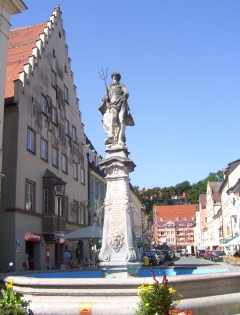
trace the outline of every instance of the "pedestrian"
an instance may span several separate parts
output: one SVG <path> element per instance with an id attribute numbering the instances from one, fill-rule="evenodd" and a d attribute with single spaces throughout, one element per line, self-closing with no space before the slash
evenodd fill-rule
<path id="1" fill-rule="evenodd" d="M 70 255 L 68 251 L 69 250 L 66 250 L 62 257 L 63 261 L 64 264 L 68 266 L 70 261 Z"/>
<path id="2" fill-rule="evenodd" d="M 82 264 L 84 268 L 85 267 L 90 267 L 92 265 L 92 261 L 86 257 Z"/>
<path id="3" fill-rule="evenodd" d="M 27 270 L 28 268 L 29 270 L 29 259 L 30 257 L 28 253 L 28 250 L 26 250 L 25 261 Z"/>

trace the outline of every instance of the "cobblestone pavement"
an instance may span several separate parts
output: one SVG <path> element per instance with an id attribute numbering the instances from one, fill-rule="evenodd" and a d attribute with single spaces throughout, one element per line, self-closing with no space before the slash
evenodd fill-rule
<path id="1" fill-rule="evenodd" d="M 240 271 L 240 266 L 235 266 L 222 262 L 215 262 L 201 258 L 196 258 L 195 256 L 181 257 L 177 253 L 176 256 L 173 260 L 175 266 L 182 267 L 190 268 L 207 269 L 228 269 L 231 271 Z M 170 263 L 167 261 L 163 264 L 166 266 Z"/>

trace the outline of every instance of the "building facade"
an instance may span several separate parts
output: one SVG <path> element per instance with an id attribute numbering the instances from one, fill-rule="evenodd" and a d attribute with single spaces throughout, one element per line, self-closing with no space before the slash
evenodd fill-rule
<path id="1" fill-rule="evenodd" d="M 182 248 L 189 247 L 189 248 L 194 246 L 194 229 L 196 217 L 196 205 L 171 205 L 169 206 L 154 206 L 154 229 L 153 240 L 155 246 L 166 244 L 175 248 L 176 250 Z"/>
<path id="2" fill-rule="evenodd" d="M 0 215 L 0 253 L 1 257 L 0 270 L 3 271 L 10 260 L 14 263 L 14 270 L 18 271 L 23 269 L 22 264 L 25 260 L 27 250 L 31 259 L 32 269 L 45 269 L 46 265 L 55 266 L 57 249 L 55 236 L 54 232 L 58 230 L 58 215 L 60 219 L 60 231 L 68 233 L 85 226 L 89 224 L 89 217 L 87 212 L 88 200 L 88 188 L 86 139 L 74 83 L 71 68 L 71 61 L 68 55 L 68 47 L 65 41 L 66 36 L 63 26 L 60 9 L 58 6 L 53 12 L 48 22 L 10 31 L 8 46 L 5 100 L 3 149 L 4 147 L 3 166 L 3 171 L 6 175 L 2 189 L 2 203 Z M 59 177 L 66 183 L 65 194 L 62 199 L 59 207 L 58 200 L 54 193 L 53 185 Z M 75 253 L 74 245 L 70 244 L 68 248 L 74 259 Z M 64 250 L 66 245 L 64 240 L 61 240 L 61 254 Z"/>

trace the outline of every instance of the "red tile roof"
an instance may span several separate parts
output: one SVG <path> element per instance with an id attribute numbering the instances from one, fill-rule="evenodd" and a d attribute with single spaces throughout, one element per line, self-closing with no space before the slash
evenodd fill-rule
<path id="1" fill-rule="evenodd" d="M 22 28 L 11 30 L 9 34 L 8 47 L 7 58 L 6 79 L 5 98 L 14 96 L 14 80 L 19 79 L 19 72 L 22 72 L 24 69 L 24 64 L 28 63 L 28 59 L 32 54 L 32 48 L 36 47 L 36 41 L 40 39 L 40 34 L 44 32 L 44 28 L 47 26 L 47 22 L 39 24 Z"/>
<path id="2" fill-rule="evenodd" d="M 176 221 L 176 217 L 179 217 L 179 220 L 182 221 L 184 217 L 187 217 L 188 220 L 192 220 L 192 217 L 195 217 L 196 207 L 196 205 L 168 205 L 166 206 L 156 206 L 157 217 L 157 221 L 160 221 L 160 218 L 164 218 L 164 222 L 165 221 L 171 220 Z"/>

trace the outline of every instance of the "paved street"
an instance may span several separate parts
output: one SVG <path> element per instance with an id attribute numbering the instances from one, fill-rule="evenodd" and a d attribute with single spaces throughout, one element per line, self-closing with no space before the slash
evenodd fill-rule
<path id="1" fill-rule="evenodd" d="M 201 269 L 228 269 L 231 271 L 240 271 L 240 265 L 239 267 L 224 263 L 225 262 L 216 262 L 216 263 L 212 261 L 204 259 L 205 258 L 196 258 L 195 256 L 181 257 L 180 258 L 179 254 L 176 254 L 176 256 L 173 261 L 175 265 L 175 266 L 184 267 L 191 267 Z M 167 260 L 164 264 L 164 265 L 168 265 L 169 262 Z"/>

